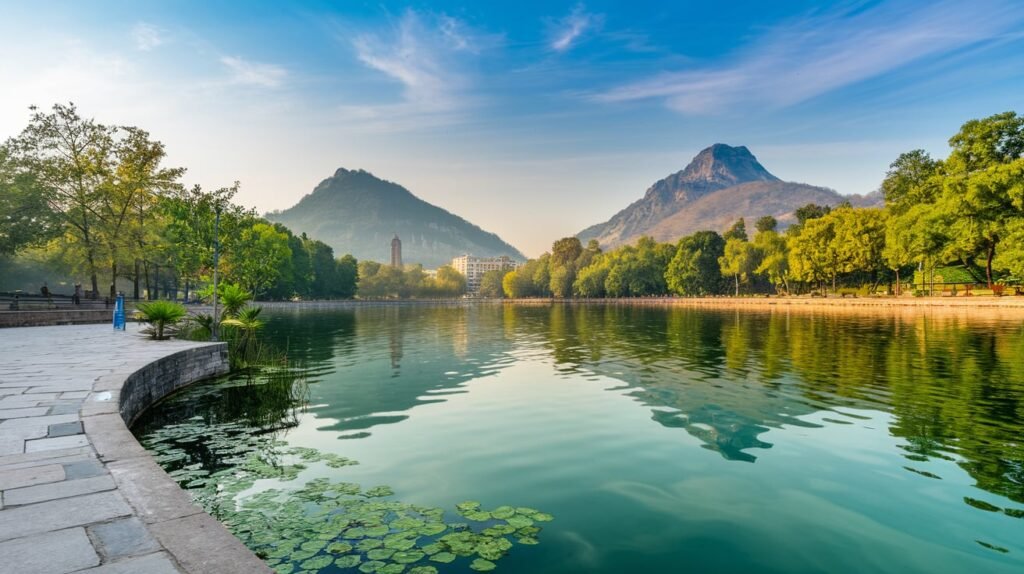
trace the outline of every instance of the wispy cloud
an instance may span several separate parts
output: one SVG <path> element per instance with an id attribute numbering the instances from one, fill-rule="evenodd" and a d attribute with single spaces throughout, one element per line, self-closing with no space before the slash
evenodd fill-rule
<path id="1" fill-rule="evenodd" d="M 352 119 L 371 123 L 384 122 L 393 128 L 444 124 L 469 105 L 471 98 L 468 94 L 472 81 L 465 69 L 465 60 L 496 44 L 499 38 L 475 33 L 465 22 L 449 16 L 424 14 L 407 9 L 394 25 L 383 31 L 360 34 L 350 41 L 359 61 L 367 67 L 383 74 L 399 83 L 402 88 L 401 101 L 386 104 L 341 106 L 342 112 Z"/>
<path id="2" fill-rule="evenodd" d="M 131 29 L 131 34 L 137 49 L 141 51 L 150 51 L 166 43 L 166 39 L 162 30 L 155 26 L 144 22 L 139 22 Z"/>
<path id="3" fill-rule="evenodd" d="M 550 48 L 555 51 L 560 52 L 568 51 L 585 33 L 599 27 L 604 19 L 601 15 L 587 12 L 583 4 L 577 4 L 570 13 L 552 24 L 550 32 Z"/>
<path id="4" fill-rule="evenodd" d="M 281 86 L 287 74 L 287 70 L 278 65 L 249 61 L 239 57 L 229 56 L 220 57 L 220 62 L 230 70 L 232 83 L 274 88 Z"/>
<path id="5" fill-rule="evenodd" d="M 789 22 L 770 30 L 726 65 L 670 72 L 616 87 L 592 96 L 596 100 L 607 102 L 660 99 L 673 109 L 686 114 L 706 114 L 754 104 L 780 108 L 796 104 L 843 87 L 888 73 L 917 60 L 944 54 L 999 37 L 1024 19 L 1024 10 L 1011 2 L 1000 0 L 981 0 L 969 3 L 947 0 L 909 8 L 890 2 L 862 11 L 839 11 L 815 14 Z"/>

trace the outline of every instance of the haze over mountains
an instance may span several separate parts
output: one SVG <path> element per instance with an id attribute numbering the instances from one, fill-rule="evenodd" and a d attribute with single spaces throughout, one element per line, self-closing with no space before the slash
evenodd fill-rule
<path id="1" fill-rule="evenodd" d="M 285 224 L 296 233 L 305 233 L 330 245 L 338 255 L 350 253 L 360 260 L 390 261 L 391 238 L 397 233 L 402 241 L 404 263 L 422 263 L 430 269 L 450 262 L 452 258 L 468 253 L 479 256 L 496 256 L 505 255 L 525 261 L 522 253 L 493 233 L 488 232 L 458 216 L 418 198 L 402 186 L 378 178 L 366 171 L 340 168 L 331 177 L 324 180 L 310 193 L 289 209 L 267 214 L 267 219 Z"/>
<path id="2" fill-rule="evenodd" d="M 844 196 L 831 189 L 781 180 L 766 170 L 746 147 L 716 144 L 701 151 L 686 168 L 653 184 L 641 198 L 613 216 L 610 220 L 587 228 L 576 235 L 584 242 L 595 238 L 605 248 L 632 243 L 642 236 L 648 235 L 659 241 L 674 241 L 682 236 L 703 230 L 722 231 L 742 216 L 748 221 L 748 228 L 752 228 L 753 220 L 765 215 L 774 216 L 783 228 L 795 222 L 794 211 L 805 204 L 836 205 L 846 200 L 856 206 L 876 205 L 882 201 L 877 194 Z"/>

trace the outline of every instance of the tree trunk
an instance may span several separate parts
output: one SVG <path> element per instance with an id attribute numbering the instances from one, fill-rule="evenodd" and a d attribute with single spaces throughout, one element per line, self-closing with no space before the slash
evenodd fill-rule
<path id="1" fill-rule="evenodd" d="M 738 297 L 739 295 L 739 274 L 735 274 L 735 296 Z"/>
<path id="2" fill-rule="evenodd" d="M 136 258 L 134 264 L 133 291 L 133 300 L 138 301 L 140 297 L 140 262 L 138 258 Z"/>
<path id="3" fill-rule="evenodd" d="M 987 285 L 988 289 L 993 289 L 992 272 L 992 263 L 995 251 L 995 246 L 994 244 L 989 247 L 987 252 L 986 265 L 986 273 Z"/>
<path id="4" fill-rule="evenodd" d="M 155 268 L 154 293 L 154 299 L 160 299 L 160 276 L 159 274 L 160 266 L 156 264 Z"/>
<path id="5" fill-rule="evenodd" d="M 896 286 L 894 292 L 896 296 L 900 296 L 901 292 L 901 288 L 899 268 L 898 267 L 895 269 L 896 281 Z"/>

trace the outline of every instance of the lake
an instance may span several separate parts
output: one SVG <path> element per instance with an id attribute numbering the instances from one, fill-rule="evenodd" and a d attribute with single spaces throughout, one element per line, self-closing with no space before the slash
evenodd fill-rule
<path id="1" fill-rule="evenodd" d="M 265 335 L 306 373 L 276 372 L 201 383 L 159 404 L 133 429 L 162 465 L 209 510 L 280 572 L 453 572 L 608 573 L 678 571 L 766 573 L 841 572 L 1023 572 L 1024 568 L 1024 319 L 1009 317 L 913 312 L 828 313 L 557 304 L 539 306 L 472 304 L 459 306 L 401 305 L 347 309 L 269 311 Z"/>

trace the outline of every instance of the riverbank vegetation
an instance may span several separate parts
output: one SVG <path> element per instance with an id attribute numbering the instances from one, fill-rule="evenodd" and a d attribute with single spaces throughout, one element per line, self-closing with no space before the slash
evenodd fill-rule
<path id="1" fill-rule="evenodd" d="M 508 297 L 636 297 L 665 295 L 696 296 L 753 294 L 904 293 L 908 287 L 922 295 L 935 284 L 982 284 L 989 293 L 1000 294 L 1019 291 L 1024 277 L 1024 118 L 1009 112 L 967 122 L 949 141 L 951 152 L 945 160 L 935 159 L 921 149 L 901 154 L 892 164 L 880 188 L 886 201 L 883 208 L 856 208 L 846 204 L 832 207 L 810 204 L 795 211 L 793 224 L 783 230 L 771 215 L 757 219 L 751 232 L 742 218 L 724 233 L 701 231 L 672 243 L 659 243 L 648 237 L 604 253 L 594 240 L 584 247 L 574 236 L 556 241 L 551 251 L 502 276 L 500 292 L 492 276 L 487 292 Z"/>
<path id="2" fill-rule="evenodd" d="M 89 298 L 105 298 L 127 282 L 130 298 L 195 300 L 197 290 L 212 284 L 215 234 L 219 240 L 221 280 L 240 284 L 260 298 L 352 298 L 356 292 L 358 262 L 349 255 L 337 258 L 329 245 L 259 217 L 254 211 L 233 203 L 240 184 L 213 190 L 183 184 L 184 168 L 167 167 L 165 147 L 138 127 L 105 125 L 81 116 L 74 104 L 57 105 L 48 112 L 33 109 L 28 126 L 18 135 L 0 145 L 0 261 L 10 282 L 29 268 L 44 268 L 50 277 L 85 277 L 84 294 Z"/>

